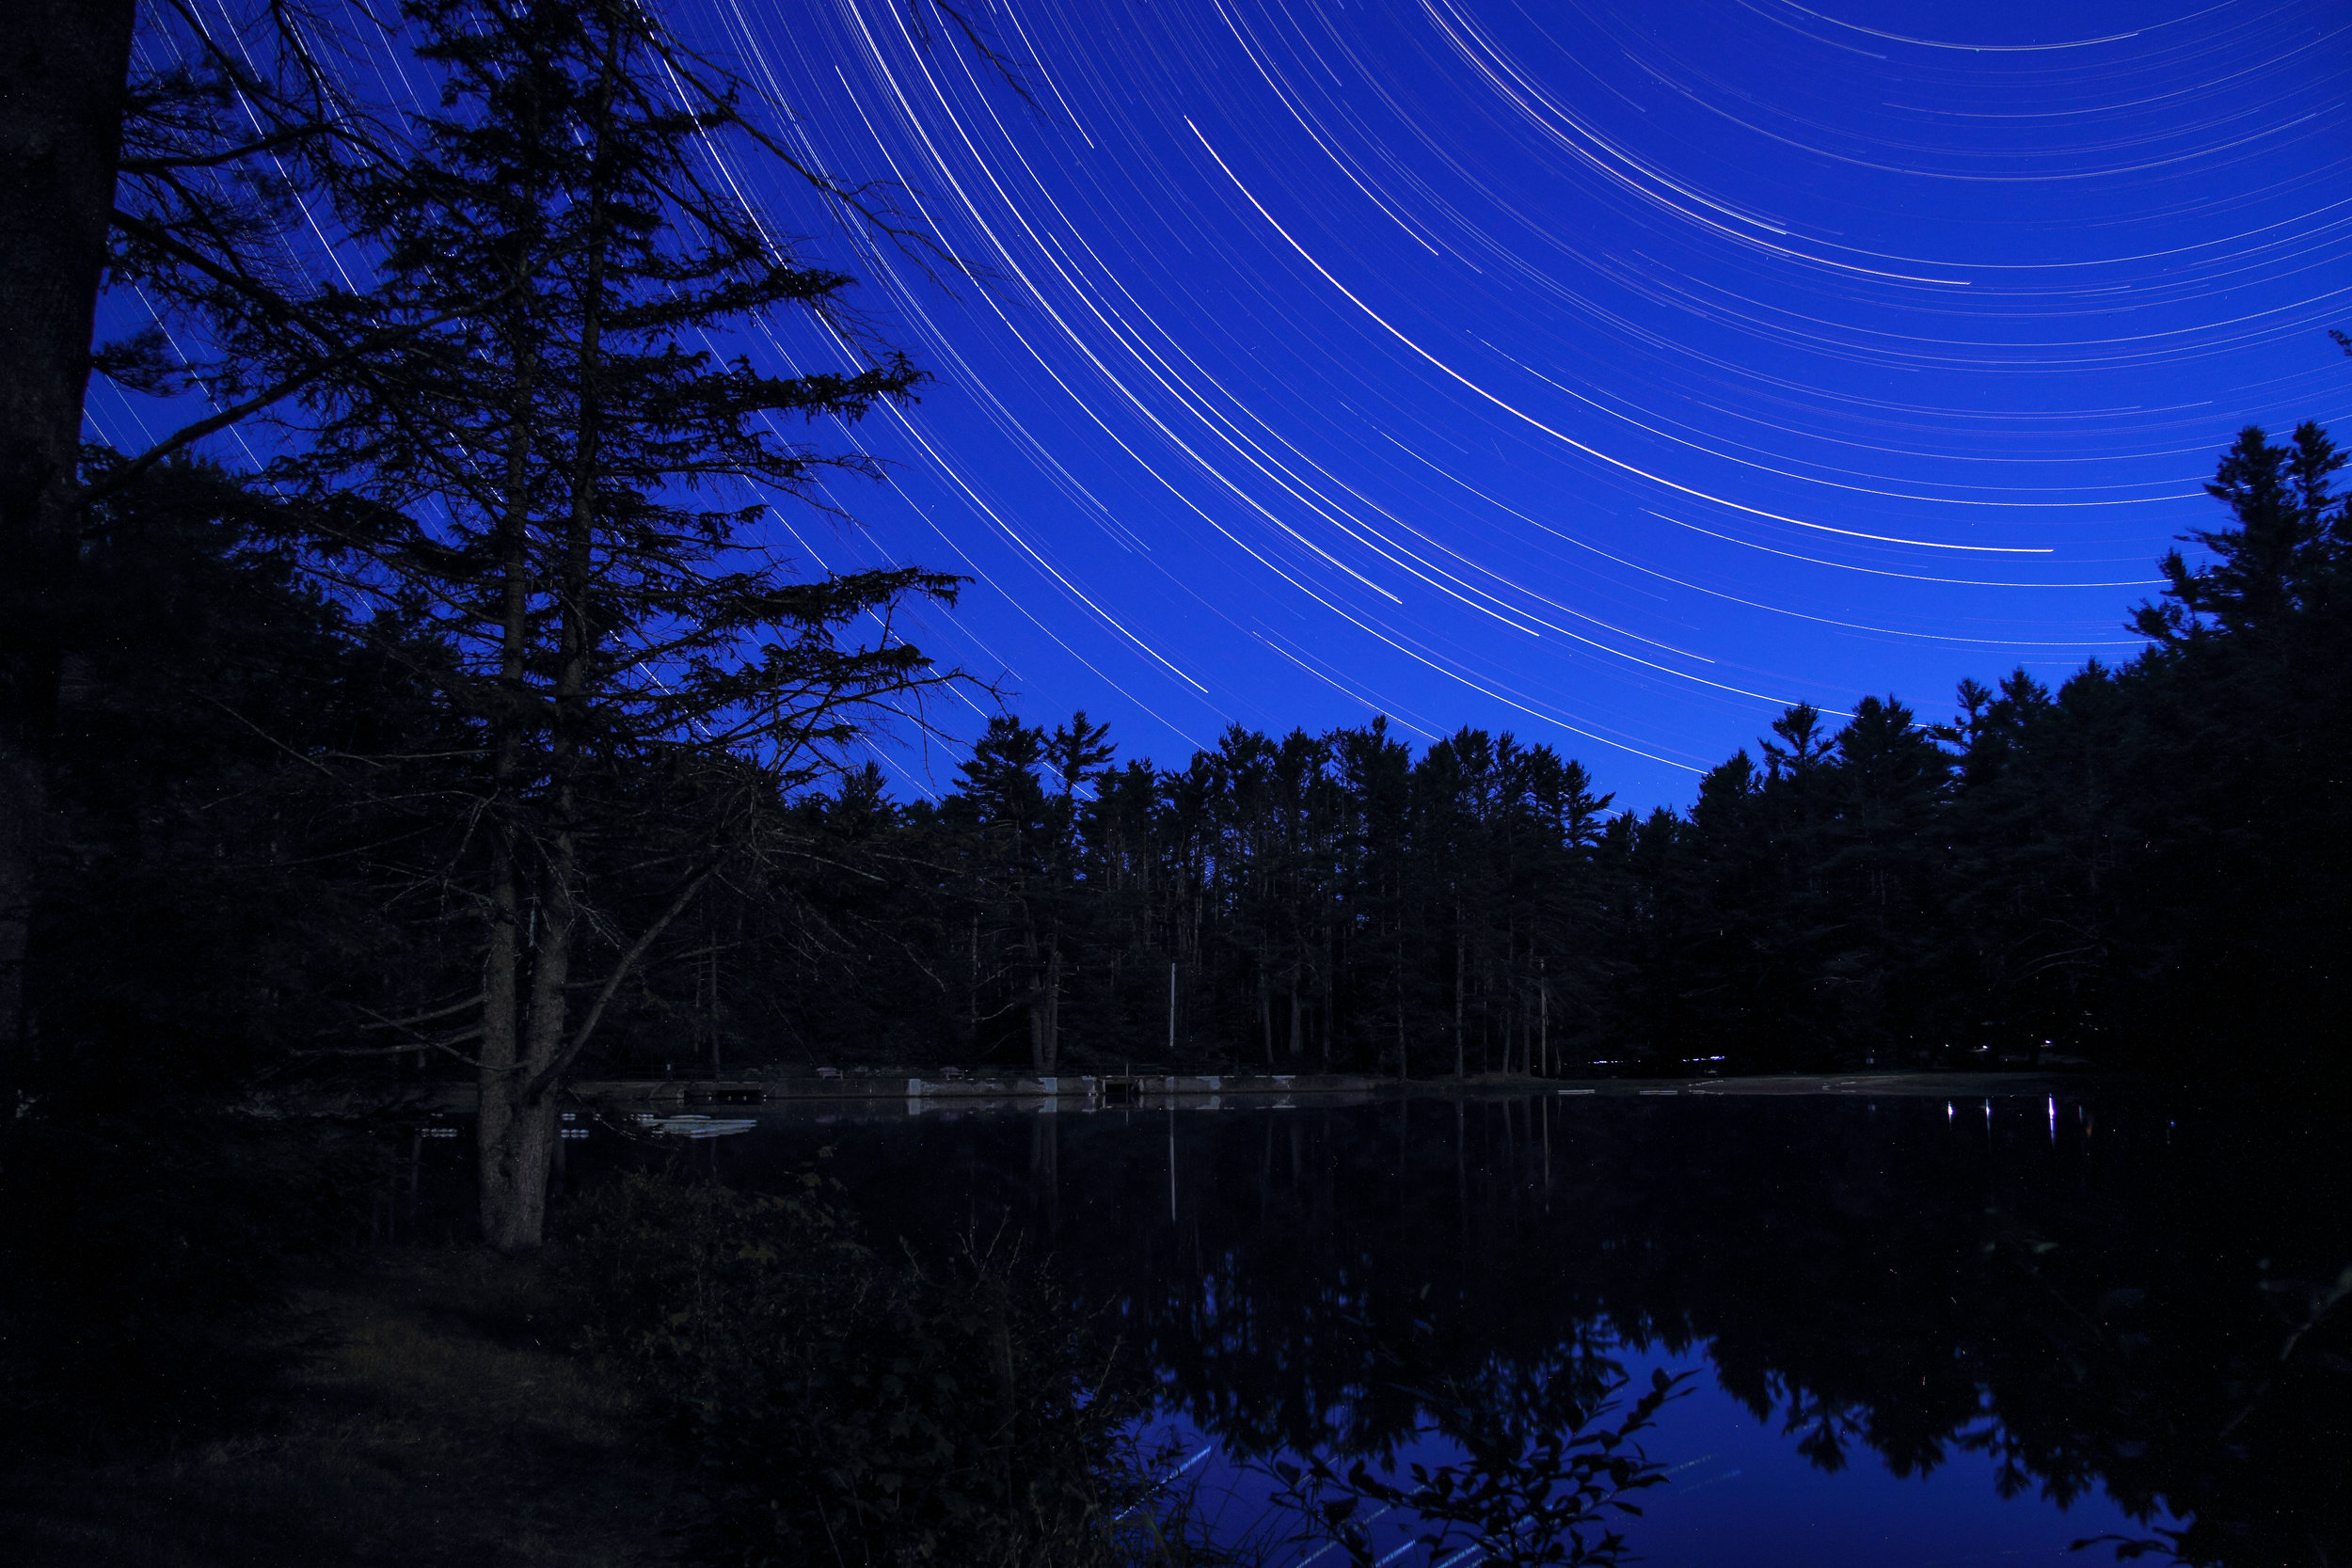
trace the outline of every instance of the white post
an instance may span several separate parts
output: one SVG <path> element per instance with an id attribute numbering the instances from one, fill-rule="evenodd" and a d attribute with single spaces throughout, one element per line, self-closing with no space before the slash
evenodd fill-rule
<path id="1" fill-rule="evenodd" d="M 1168 1005 L 1168 1057 L 1172 1061 L 1175 1044 L 1176 1026 L 1177 979 L 1177 964 L 1171 960 L 1169 971 Z"/>

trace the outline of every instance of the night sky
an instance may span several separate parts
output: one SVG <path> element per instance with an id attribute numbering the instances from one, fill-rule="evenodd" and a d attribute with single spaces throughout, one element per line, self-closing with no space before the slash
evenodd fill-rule
<path id="1" fill-rule="evenodd" d="M 1316 731 L 1384 713 L 1417 740 L 1476 723 L 1580 757 L 1625 806 L 1688 801 L 1697 776 L 1800 700 L 1835 711 L 1890 691 L 1940 721 L 1961 675 L 2064 672 L 2137 651 L 2122 624 L 2173 535 L 2224 516 L 2199 486 L 2238 427 L 2344 418 L 2352 372 L 2326 329 L 2352 325 L 2352 183 L 2344 180 L 2352 9 L 2339 4 L 1865 3 L 1818 10 L 1772 0 L 1517 5 L 1507 0 L 1004 0 L 979 12 L 1035 99 L 1027 103 L 948 30 L 917 37 L 903 0 L 683 0 L 675 24 L 794 110 L 804 154 L 840 177 L 897 182 L 875 194 L 985 275 L 976 280 L 831 219 L 779 168 L 738 164 L 746 194 L 864 282 L 862 303 L 937 379 L 915 408 L 818 439 L 858 443 L 898 466 L 888 484 L 834 489 L 854 528 L 787 503 L 774 524 L 787 549 L 828 567 L 911 561 L 976 578 L 957 611 L 925 615 L 918 642 L 987 679 L 1028 720 L 1108 719 L 1122 752 L 1178 766 L 1228 725 Z M 902 796 L 952 780 L 954 746 L 889 749 Z M 819 364 L 822 348 L 787 335 L 754 345 L 770 362 Z M 989 702 L 932 710 L 966 736 Z"/>

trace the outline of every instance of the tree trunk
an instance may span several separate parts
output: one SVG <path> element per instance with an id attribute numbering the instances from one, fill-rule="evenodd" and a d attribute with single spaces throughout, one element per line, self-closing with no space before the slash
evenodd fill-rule
<path id="1" fill-rule="evenodd" d="M 477 1160 L 479 1218 L 485 1240 L 503 1250 L 508 1215 L 529 1204 L 517 1196 L 516 1136 L 528 1141 L 529 1128 L 516 1129 L 513 1093 L 520 1068 L 522 962 L 529 939 L 520 928 L 524 906 L 517 822 L 523 743 L 519 707 L 526 662 L 530 586 L 527 531 L 531 409 L 536 359 L 526 351 L 519 357 L 505 457 L 504 511 L 501 518 L 501 632 L 500 679 L 501 705 L 492 716 L 492 781 L 489 832 L 491 865 L 484 980 L 484 1006 L 478 1073 Z"/>
<path id="2" fill-rule="evenodd" d="M 528 936 L 520 929 L 525 899 L 519 853 L 519 816 L 523 761 L 523 695 L 530 612 L 529 517 L 531 428 L 537 366 L 529 323 L 517 323 L 516 377 L 509 416 L 500 523 L 501 619 L 500 705 L 491 717 L 492 783 L 490 807 L 491 880 L 485 969 L 483 1034 L 479 1062 L 477 1143 L 479 1216 L 485 1239 L 504 1251 L 521 1168 L 537 1168 L 524 1154 L 518 1166 L 516 1140 L 530 1141 L 528 1118 L 517 1128 L 513 1096 L 522 1066 L 522 978 L 526 948 L 536 942 L 536 921 Z"/>
<path id="3" fill-rule="evenodd" d="M 1515 1019 L 1512 1002 L 1506 991 L 1500 1032 L 1501 1047 L 1501 1059 L 1499 1070 L 1507 1077 L 1512 1070 Z M 1482 1021 L 1482 1052 L 1486 1025 Z"/>
<path id="4" fill-rule="evenodd" d="M 76 464 L 97 294 L 104 267 L 135 11 L 132 0 L 25 0 L 10 8 L 0 56 L 0 1074 L 16 1075 L 27 1042 L 24 962 L 41 848 L 47 838 L 49 766 L 75 553 L 73 517 Z"/>
<path id="5" fill-rule="evenodd" d="M 1539 982 L 1538 1049 L 1539 1070 L 1543 1076 L 1555 1076 L 1549 1046 L 1548 1027 L 1549 1018 L 1549 979 Z"/>
<path id="6" fill-rule="evenodd" d="M 707 956 L 707 974 L 705 1015 L 709 1035 L 709 1054 L 710 1070 L 715 1079 L 723 1072 L 722 1030 L 717 1009 L 720 1004 L 720 956 L 715 949 Z"/>
<path id="7" fill-rule="evenodd" d="M 1466 937 L 1457 926 L 1456 970 L 1454 979 L 1454 1030 L 1455 1048 L 1454 1076 L 1457 1081 L 1466 1078 L 1466 1023 L 1465 1020 L 1466 950 Z"/>
<path id="8" fill-rule="evenodd" d="M 570 977 L 577 913 L 574 888 L 576 872 L 574 838 L 565 824 L 551 836 L 544 882 L 543 911 L 532 953 L 531 995 L 519 1060 L 484 1100 L 482 1222 L 485 1243 L 502 1253 L 528 1251 L 541 1245 L 567 1034 L 566 986 Z M 498 1136 L 492 1138 L 489 1119 L 494 1098 L 499 1106 Z"/>
<path id="9" fill-rule="evenodd" d="M 1405 999 L 1402 974 L 1400 970 L 1398 990 L 1397 1023 L 1398 1051 L 1397 1054 L 1398 1075 L 1400 1083 L 1409 1082 L 1409 1067 L 1407 1046 Z"/>
<path id="10" fill-rule="evenodd" d="M 542 918 L 532 946 L 531 998 L 518 1057 L 494 1079 L 485 1064 L 480 1126 L 481 1222 L 485 1243 L 507 1254 L 541 1245 L 562 1075 L 586 1037 L 569 1034 L 566 1000 L 578 915 L 578 800 L 572 777 L 580 759 L 591 657 L 598 633 L 591 619 L 595 536 L 601 469 L 600 341 L 607 233 L 604 133 L 609 126 L 612 83 L 620 68 L 621 35 L 615 30 L 608 42 L 596 105 L 581 301 L 573 463 L 557 593 L 559 653 L 549 763 L 552 817 L 539 851 Z M 520 483 L 509 492 L 514 508 L 523 504 Z M 518 588 L 511 575 L 505 584 L 510 606 Z M 519 524 L 508 546 L 520 553 Z M 615 971 L 615 982 L 629 965 L 626 958 Z M 520 425 L 527 402 L 517 404 Z"/>
<path id="11" fill-rule="evenodd" d="M 13 1082 L 29 1067 L 32 1037 L 24 983 L 24 966 L 37 877 L 48 828 L 47 735 L 33 727 L 0 721 L 0 1083 Z"/>
<path id="12" fill-rule="evenodd" d="M 1037 991 L 1033 995 L 1030 1011 L 1033 1070 L 1041 1077 L 1055 1072 L 1057 1056 L 1058 1006 L 1063 959 L 1057 939 L 1049 937 Z"/>
<path id="13" fill-rule="evenodd" d="M 527 1098 L 517 1093 L 516 1074 L 508 1074 L 482 1101 L 480 1122 L 481 1220 L 485 1242 L 495 1250 L 509 1254 L 532 1250 L 541 1244 L 557 1125 L 557 1100 L 552 1092 Z"/>

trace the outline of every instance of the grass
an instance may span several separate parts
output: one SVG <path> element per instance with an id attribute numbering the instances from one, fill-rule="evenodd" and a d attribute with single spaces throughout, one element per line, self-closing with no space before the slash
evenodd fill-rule
<path id="1" fill-rule="evenodd" d="M 55 1458 L 31 1460 L 0 1476 L 0 1554 L 23 1568 L 292 1568 L 321 1563 L 482 1568 L 549 1563 L 605 1568 L 675 1561 L 680 1474 L 646 1438 L 625 1386 L 560 1345 L 543 1266 L 478 1252 L 417 1250 L 377 1255 L 361 1273 L 305 1299 L 321 1348 L 263 1402 L 258 1419 L 238 1433 L 182 1439 L 162 1454 L 77 1464 Z"/>

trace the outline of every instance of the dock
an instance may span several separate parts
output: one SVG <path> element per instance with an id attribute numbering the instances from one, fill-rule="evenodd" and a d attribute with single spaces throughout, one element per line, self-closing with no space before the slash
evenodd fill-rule
<path id="1" fill-rule="evenodd" d="M 1179 1074 L 1134 1072 L 1067 1075 L 978 1074 L 947 1070 L 937 1076 L 859 1074 L 724 1079 L 582 1080 L 570 1087 L 579 1100 L 595 1102 L 671 1104 L 686 1102 L 747 1105 L 797 1101 L 899 1100 L 936 1102 L 945 1108 L 967 1101 L 1051 1101 L 1102 1107 L 1227 1099 L 1278 1100 L 1295 1095 L 1366 1094 L 1379 1082 L 1361 1074 Z"/>

